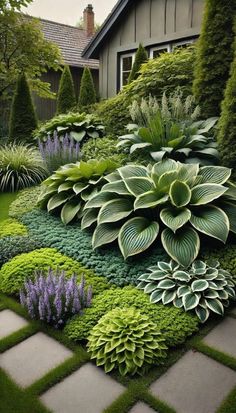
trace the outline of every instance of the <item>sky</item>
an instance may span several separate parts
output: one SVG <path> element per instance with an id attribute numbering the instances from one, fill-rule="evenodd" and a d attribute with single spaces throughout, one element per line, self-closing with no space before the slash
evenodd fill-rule
<path id="1" fill-rule="evenodd" d="M 95 18 L 96 23 L 102 23 L 105 19 L 117 1 L 118 0 L 35 0 L 26 8 L 22 8 L 22 11 L 27 13 L 33 16 L 47 19 L 71 25 L 75 25 L 79 21 L 81 16 L 83 15 L 83 11 L 90 2 L 94 6 Z"/>

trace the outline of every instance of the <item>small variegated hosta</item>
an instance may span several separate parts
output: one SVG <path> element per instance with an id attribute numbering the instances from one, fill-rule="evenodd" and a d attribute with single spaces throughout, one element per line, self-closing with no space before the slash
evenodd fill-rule
<path id="1" fill-rule="evenodd" d="M 222 167 L 212 166 L 201 167 L 197 165 L 183 164 L 170 159 L 147 167 L 139 165 L 128 165 L 120 168 L 105 178 L 109 182 L 104 185 L 99 193 L 91 197 L 85 205 L 82 223 L 82 228 L 86 228 L 96 222 L 97 226 L 93 235 L 93 247 L 96 248 L 102 245 L 110 243 L 118 239 L 119 246 L 124 258 L 138 254 L 148 249 L 160 234 L 160 240 L 164 248 L 170 257 L 181 265 L 187 267 L 197 258 L 200 248 L 200 235 L 203 234 L 217 239 L 225 243 L 228 237 L 229 231 L 236 233 L 236 187 L 228 181 L 231 174 L 230 169 Z"/>
<path id="2" fill-rule="evenodd" d="M 149 272 L 144 274 L 139 277 L 139 281 L 138 288 L 143 289 L 145 293 L 150 294 L 150 302 L 155 303 L 162 302 L 164 305 L 171 304 L 186 311 L 194 310 L 202 323 L 206 322 L 211 312 L 221 315 L 224 315 L 224 308 L 228 306 L 230 300 L 236 300 L 236 280 L 226 271 L 221 268 L 218 261 L 205 262 L 198 260 L 193 262 L 191 266 L 187 268 L 181 266 L 172 260 L 170 263 L 162 262 L 158 262 L 157 266 L 149 267 Z"/>

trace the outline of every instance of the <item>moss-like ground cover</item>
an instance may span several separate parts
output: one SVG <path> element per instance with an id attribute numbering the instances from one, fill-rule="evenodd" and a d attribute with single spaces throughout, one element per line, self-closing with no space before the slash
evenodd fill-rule
<path id="1" fill-rule="evenodd" d="M 0 222 L 8 218 L 9 214 L 9 208 L 11 203 L 16 199 L 17 195 L 17 193 L 0 193 Z"/>

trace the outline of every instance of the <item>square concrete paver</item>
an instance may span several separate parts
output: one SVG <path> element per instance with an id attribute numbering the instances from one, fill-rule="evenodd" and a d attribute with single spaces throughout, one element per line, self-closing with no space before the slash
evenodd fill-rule
<path id="1" fill-rule="evenodd" d="M 56 367 L 68 358 L 72 356 L 73 353 L 58 342 L 42 333 L 38 333 L 18 344 L 0 355 L 0 367 L 4 369 L 20 386 L 27 387 L 43 376 L 50 370 Z"/>
<path id="2" fill-rule="evenodd" d="M 155 411 L 149 407 L 149 406 L 142 402 L 138 402 L 138 403 L 134 405 L 134 407 L 128 412 L 131 413 L 156 413 L 156 411 Z"/>
<path id="3" fill-rule="evenodd" d="M 236 358 L 236 319 L 227 317 L 204 338 L 204 341 L 207 345 L 215 348 Z"/>
<path id="4" fill-rule="evenodd" d="M 104 409 L 108 407 L 113 401 L 125 391 L 124 387 L 107 375 L 101 370 L 90 363 L 87 363 L 74 373 L 69 376 L 60 383 L 53 387 L 41 396 L 41 400 L 53 413 L 102 413 Z"/>
<path id="5" fill-rule="evenodd" d="M 1 339 L 15 332 L 28 325 L 28 322 L 23 318 L 13 312 L 13 311 L 6 309 L 7 310 L 0 311 L 0 339 Z"/>
<path id="6" fill-rule="evenodd" d="M 202 354 L 195 352 L 189 351 L 161 377 L 151 386 L 151 391 L 154 395 L 174 407 L 179 413 L 215 413 L 223 400 L 233 388 L 236 384 L 236 372 L 224 366 Z"/>

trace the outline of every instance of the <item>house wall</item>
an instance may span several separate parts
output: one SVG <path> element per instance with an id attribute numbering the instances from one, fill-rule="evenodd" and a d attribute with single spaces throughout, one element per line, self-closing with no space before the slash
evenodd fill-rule
<path id="1" fill-rule="evenodd" d="M 134 1 L 128 12 L 120 20 L 114 28 L 113 32 L 105 42 L 100 54 L 100 81 L 99 86 L 101 98 L 106 98 L 114 96 L 119 89 L 120 63 L 120 55 L 123 53 L 136 51 L 140 42 L 148 49 L 154 46 L 183 40 L 196 38 L 199 35 L 202 18 L 204 0 L 142 0 L 138 1 Z"/>
<path id="2" fill-rule="evenodd" d="M 46 120 L 51 118 L 55 115 L 56 109 L 56 99 L 43 99 L 37 96 L 34 96 L 34 102 L 36 110 L 37 115 L 39 120 Z M 58 92 L 59 85 L 61 74 L 60 70 L 56 72 L 51 70 L 46 73 L 42 75 L 42 80 L 51 84 L 51 90 L 56 93 Z M 79 92 L 82 74 L 84 68 L 70 67 L 75 87 L 76 97 L 78 99 Z M 91 70 L 91 71 L 96 89 L 98 92 L 99 84 L 99 70 Z"/>

